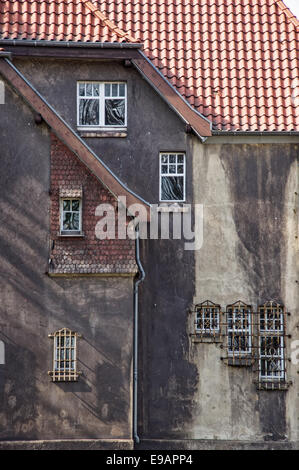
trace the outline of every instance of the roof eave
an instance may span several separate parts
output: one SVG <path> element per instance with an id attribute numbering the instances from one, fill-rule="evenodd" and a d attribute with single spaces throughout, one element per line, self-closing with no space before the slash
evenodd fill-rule
<path id="1" fill-rule="evenodd" d="M 78 48 L 83 47 L 88 48 L 109 49 L 113 48 L 132 49 L 143 49 L 143 43 L 116 42 L 99 42 L 77 41 L 79 42 L 71 41 L 31 40 L 27 39 L 0 39 L 0 45 L 19 46 L 44 47 L 61 47 Z"/>

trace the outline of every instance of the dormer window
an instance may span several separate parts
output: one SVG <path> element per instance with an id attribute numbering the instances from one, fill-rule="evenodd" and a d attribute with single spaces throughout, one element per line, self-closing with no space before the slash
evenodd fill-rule
<path id="1" fill-rule="evenodd" d="M 114 129 L 126 127 L 127 102 L 126 97 L 126 83 L 122 82 L 78 82 L 77 87 L 78 117 L 77 126 L 83 130 L 86 129 L 94 130 L 112 128 Z"/>

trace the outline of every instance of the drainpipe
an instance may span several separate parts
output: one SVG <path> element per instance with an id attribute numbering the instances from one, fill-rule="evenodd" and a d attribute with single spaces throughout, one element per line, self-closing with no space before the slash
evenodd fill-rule
<path id="1" fill-rule="evenodd" d="M 139 223 L 135 229 L 136 233 L 135 246 L 135 250 L 136 260 L 139 271 L 139 276 L 136 281 L 134 285 L 134 335 L 133 358 L 133 438 L 135 443 L 138 444 L 140 441 L 137 431 L 138 421 L 138 292 L 139 284 L 143 281 L 145 277 L 145 273 L 142 265 L 140 259 L 140 246 L 139 227 Z"/>

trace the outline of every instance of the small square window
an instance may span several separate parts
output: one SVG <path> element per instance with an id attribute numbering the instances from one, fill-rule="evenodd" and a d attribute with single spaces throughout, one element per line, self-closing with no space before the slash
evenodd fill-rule
<path id="1" fill-rule="evenodd" d="M 82 230 L 82 202 L 81 198 L 62 198 L 60 205 L 60 231 L 61 235 L 76 235 L 81 234 Z"/>

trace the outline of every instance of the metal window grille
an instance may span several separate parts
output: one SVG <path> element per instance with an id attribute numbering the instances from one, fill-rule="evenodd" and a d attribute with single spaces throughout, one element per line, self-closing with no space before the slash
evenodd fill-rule
<path id="1" fill-rule="evenodd" d="M 76 381 L 80 373 L 77 370 L 77 339 L 80 335 L 66 328 L 64 328 L 48 336 L 54 338 L 53 357 L 53 370 L 48 372 L 51 376 L 53 381 Z"/>
<path id="2" fill-rule="evenodd" d="M 242 361 L 243 360 L 251 357 L 252 353 L 252 310 L 251 306 L 246 304 L 239 300 L 235 303 L 227 306 L 226 309 L 227 344 L 227 353 L 230 360 L 230 364 L 236 364 L 240 365 L 244 362 L 244 365 L 248 365 L 247 361 Z"/>
<path id="3" fill-rule="evenodd" d="M 286 314 L 284 306 L 272 301 L 261 305 L 258 309 L 258 380 L 261 388 L 282 388 L 282 385 L 286 383 L 285 352 L 285 320 Z"/>
<path id="4" fill-rule="evenodd" d="M 220 333 L 220 313 L 221 309 L 220 305 L 214 303 L 208 300 L 202 303 L 195 306 L 195 333 L 204 336 L 212 336 Z"/>

